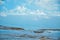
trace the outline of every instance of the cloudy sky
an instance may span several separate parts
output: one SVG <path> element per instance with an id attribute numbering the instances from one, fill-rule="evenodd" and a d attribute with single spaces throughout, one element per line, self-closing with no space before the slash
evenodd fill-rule
<path id="1" fill-rule="evenodd" d="M 12 26 L 16 27 L 14 26 L 18 27 L 22 27 L 26 29 L 34 29 L 47 28 L 60 28 L 60 0 L 0 0 L 0 25 L 11 26 Z"/>

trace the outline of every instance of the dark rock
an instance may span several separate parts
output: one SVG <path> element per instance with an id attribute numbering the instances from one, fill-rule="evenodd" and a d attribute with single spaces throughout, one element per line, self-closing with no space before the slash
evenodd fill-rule
<path id="1" fill-rule="evenodd" d="M 25 30 L 22 28 L 12 27 L 4 26 L 0 25 L 0 29 L 9 30 Z"/>

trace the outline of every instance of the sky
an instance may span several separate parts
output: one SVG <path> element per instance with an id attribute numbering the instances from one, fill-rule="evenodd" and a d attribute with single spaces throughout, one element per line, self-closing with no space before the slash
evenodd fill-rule
<path id="1" fill-rule="evenodd" d="M 0 25 L 8 26 L 15 27 L 21 27 L 27 29 L 32 29 L 30 30 L 36 29 L 49 28 L 60 28 L 60 0 L 0 0 Z"/>

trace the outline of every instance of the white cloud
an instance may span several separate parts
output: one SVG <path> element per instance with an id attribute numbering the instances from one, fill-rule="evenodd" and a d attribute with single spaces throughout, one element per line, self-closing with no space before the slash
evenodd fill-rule
<path id="1" fill-rule="evenodd" d="M 26 7 L 24 6 L 18 6 L 13 10 L 16 11 L 18 13 L 25 13 L 26 11 Z"/>
<path id="2" fill-rule="evenodd" d="M 58 7 L 58 3 L 55 3 L 58 1 L 52 0 L 39 0 L 41 1 L 37 0 L 36 0 L 34 4 L 37 6 L 38 6 L 46 10 L 53 11 L 60 9 Z"/>
<path id="3" fill-rule="evenodd" d="M 39 15 L 44 15 L 42 16 L 47 15 L 47 14 L 42 11 L 38 10 L 36 10 L 36 14 Z"/>
<path id="4" fill-rule="evenodd" d="M 24 5 L 20 6 L 20 5 L 13 9 L 9 10 L 5 7 L 3 7 L 5 11 L 6 12 L 2 12 L 0 15 L 0 16 L 7 17 L 8 15 L 19 16 L 23 16 L 27 15 L 27 16 L 31 15 L 35 17 L 32 17 L 34 21 L 35 19 L 36 21 L 40 19 L 40 18 L 44 18 L 48 19 L 52 17 L 53 16 L 60 16 L 60 12 L 55 11 L 59 9 L 58 6 L 58 4 L 53 4 L 56 2 L 53 0 L 27 0 L 27 4 L 25 3 Z M 31 5 L 31 4 L 39 7 L 40 8 L 41 6 L 42 10 L 40 9 L 39 9 L 33 10 L 35 9 L 32 10 L 26 7 L 26 5 Z M 0 1 L 0 4 L 3 4 L 4 2 L 5 1 Z M 9 1 L 7 0 L 9 3 L 10 0 Z M 14 1 L 16 2 L 17 0 Z M 45 13 L 45 11 L 46 11 L 46 12 Z"/>
<path id="5" fill-rule="evenodd" d="M 42 16 L 46 16 L 48 15 L 44 12 L 38 9 L 39 10 L 31 11 L 30 14 L 33 15 Z"/>
<path id="6" fill-rule="evenodd" d="M 16 9 L 16 10 L 21 11 L 25 11 L 26 8 L 23 6 L 18 6 Z"/>
<path id="7" fill-rule="evenodd" d="M 30 14 L 33 15 L 41 15 L 39 16 L 44 15 L 42 16 L 48 15 L 42 11 L 38 9 L 39 10 L 31 11 L 30 10 Z"/>
<path id="8" fill-rule="evenodd" d="M 7 12 L 1 13 L 1 16 L 7 16 L 7 15 L 15 15 L 15 16 L 25 16 L 25 15 L 33 15 L 35 17 L 35 20 L 36 20 L 41 17 L 44 17 L 45 18 L 45 17 L 48 17 L 47 14 L 42 11 L 40 11 L 38 8 L 37 10 L 31 10 L 25 7 L 25 6 L 18 6 L 15 9 L 8 10 L 6 11 Z M 6 15 L 6 14 L 8 14 Z M 37 17 L 39 17 L 37 18 Z M 8 12 L 7 11 L 8 11 Z"/>
<path id="9" fill-rule="evenodd" d="M 30 14 L 34 16 L 35 16 L 33 20 L 39 20 L 40 18 L 44 18 L 49 19 L 51 17 L 47 16 L 49 15 L 44 12 L 39 10 L 34 10 L 36 11 L 31 11 Z"/>
<path id="10" fill-rule="evenodd" d="M 60 18 L 60 13 L 58 14 L 59 13 L 53 15 L 55 16 L 59 16 Z"/>
<path id="11" fill-rule="evenodd" d="M 33 2 L 34 0 L 26 0 L 28 4 L 34 3 Z"/>
<path id="12" fill-rule="evenodd" d="M 46 12 L 39 10 L 41 9 L 33 10 L 29 9 L 25 6 L 17 6 L 16 8 L 9 10 L 8 10 L 5 12 L 1 14 L 0 15 L 1 16 L 5 16 L 6 18 L 7 15 L 20 16 L 31 15 L 35 17 L 32 19 L 37 20 L 41 18 L 44 18 L 49 19 L 51 17 L 50 12 L 48 15 Z M 54 15 L 53 13 L 52 17 Z M 58 16 L 60 16 L 59 14 Z M 56 12 L 55 13 L 56 15 Z M 49 17 L 49 15 L 50 15 L 50 16 Z"/>
<path id="13" fill-rule="evenodd" d="M 2 13 L 0 13 L 0 16 L 6 17 L 7 15 L 8 14 Z"/>

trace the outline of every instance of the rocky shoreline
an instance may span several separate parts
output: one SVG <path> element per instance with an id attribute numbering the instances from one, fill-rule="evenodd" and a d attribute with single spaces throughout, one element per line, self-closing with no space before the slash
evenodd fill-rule
<path id="1" fill-rule="evenodd" d="M 17 28 L 4 26 L 0 25 L 0 40 L 60 40 L 60 35 L 59 37 L 60 33 L 60 30 L 59 32 L 60 29 L 43 29 L 36 30 L 32 30 L 28 31 L 30 30 L 26 30 L 23 28 Z"/>

